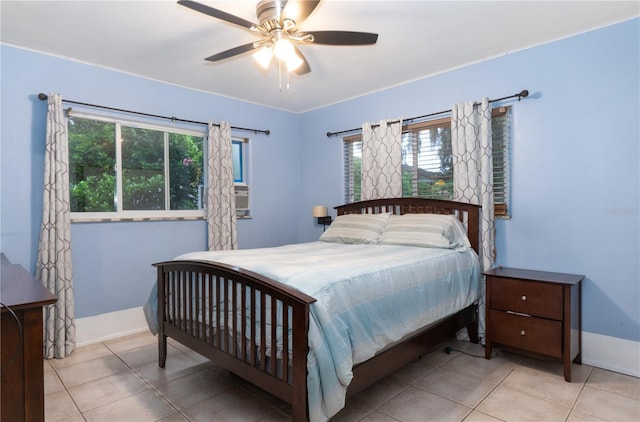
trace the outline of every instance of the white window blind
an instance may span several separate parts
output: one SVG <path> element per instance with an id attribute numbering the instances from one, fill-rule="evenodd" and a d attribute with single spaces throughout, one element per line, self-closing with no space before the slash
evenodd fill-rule
<path id="1" fill-rule="evenodd" d="M 403 128 L 402 140 L 403 154 L 402 172 L 403 176 L 403 197 L 419 197 L 439 199 L 453 199 L 453 178 L 450 118 L 434 120 L 424 123 L 409 125 Z"/>
<path id="2" fill-rule="evenodd" d="M 361 170 L 362 148 L 362 139 L 360 135 L 356 137 L 344 138 L 344 175 L 345 197 L 345 203 L 350 203 L 362 200 L 361 199 Z"/>
<path id="3" fill-rule="evenodd" d="M 402 147 L 403 197 L 421 197 L 439 199 L 453 199 L 453 164 L 452 160 L 450 119 L 449 117 L 403 126 Z M 495 215 L 508 216 L 509 190 L 509 158 L 510 126 L 510 106 L 493 109 L 492 127 L 493 147 Z M 346 204 L 361 200 L 361 160 L 362 142 L 361 134 L 344 137 L 344 183 Z"/>
<path id="4" fill-rule="evenodd" d="M 492 123 L 492 139 L 493 171 L 495 214 L 497 216 L 506 216 L 510 215 L 509 207 L 510 179 L 510 156 L 509 152 L 511 119 L 511 107 L 501 107 L 493 110 Z"/>

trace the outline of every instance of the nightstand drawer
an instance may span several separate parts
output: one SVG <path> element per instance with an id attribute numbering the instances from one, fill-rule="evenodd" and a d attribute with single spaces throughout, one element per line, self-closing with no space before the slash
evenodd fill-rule
<path id="1" fill-rule="evenodd" d="M 490 310 L 489 328 L 494 342 L 554 357 L 562 357 L 562 322 L 530 317 L 522 316 L 494 310 Z"/>
<path id="2" fill-rule="evenodd" d="M 523 313 L 534 316 L 558 320 L 563 320 L 563 286 L 559 284 L 541 283 L 508 278 L 500 278 L 488 277 L 488 282 L 491 283 L 491 294 L 489 308 Z"/>

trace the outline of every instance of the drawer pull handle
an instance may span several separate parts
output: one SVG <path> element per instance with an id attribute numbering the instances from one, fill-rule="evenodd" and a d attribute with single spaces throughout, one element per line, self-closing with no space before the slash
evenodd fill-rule
<path id="1" fill-rule="evenodd" d="M 521 298 L 522 301 L 526 301 L 527 300 L 527 296 L 526 295 L 522 295 Z"/>
<path id="2" fill-rule="evenodd" d="M 521 336 L 524 336 L 525 334 L 525 330 L 521 330 L 520 333 Z"/>
<path id="3" fill-rule="evenodd" d="M 531 317 L 531 315 L 524 313 L 512 311 L 507 311 L 507 314 L 516 315 L 524 317 Z"/>

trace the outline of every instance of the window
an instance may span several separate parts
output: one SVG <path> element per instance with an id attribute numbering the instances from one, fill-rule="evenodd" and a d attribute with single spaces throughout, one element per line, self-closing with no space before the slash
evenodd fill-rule
<path id="1" fill-rule="evenodd" d="M 233 167 L 235 187 L 235 202 L 236 218 L 251 218 L 250 209 L 250 202 L 249 187 L 247 184 L 247 179 L 248 167 L 246 158 L 248 155 L 248 145 L 249 139 L 235 138 L 232 141 L 232 149 Z"/>
<path id="2" fill-rule="evenodd" d="M 234 138 L 232 141 L 232 154 L 233 162 L 234 182 L 237 184 L 247 184 L 247 167 L 246 162 L 248 139 L 239 139 Z"/>
<path id="3" fill-rule="evenodd" d="M 403 196 L 442 199 L 453 199 L 453 163 L 452 159 L 450 117 L 403 126 L 402 141 L 402 154 Z M 493 147 L 495 215 L 508 216 L 509 186 L 508 148 L 510 133 L 510 107 L 493 109 L 492 127 Z M 361 200 L 361 168 L 362 138 L 360 134 L 344 138 L 345 202 L 355 202 Z"/>
<path id="4" fill-rule="evenodd" d="M 343 155 L 344 159 L 344 173 L 345 199 L 345 203 L 350 203 L 362 200 L 361 199 L 361 172 L 362 150 L 362 140 L 361 135 L 344 138 L 344 151 Z"/>
<path id="5" fill-rule="evenodd" d="M 105 213 L 118 213 L 120 217 L 169 217 L 204 216 L 203 196 L 205 181 L 203 161 L 205 156 L 204 145 L 205 133 L 199 132 L 119 121 L 108 118 L 71 113 L 69 123 L 69 160 L 71 212 L 74 219 L 105 217 Z"/>
<path id="6" fill-rule="evenodd" d="M 402 160 L 403 196 L 414 197 L 422 197 L 440 199 L 453 199 L 453 167 L 451 147 L 451 132 L 449 119 L 441 119 L 424 124 L 410 125 L 403 129 L 402 138 Z"/>

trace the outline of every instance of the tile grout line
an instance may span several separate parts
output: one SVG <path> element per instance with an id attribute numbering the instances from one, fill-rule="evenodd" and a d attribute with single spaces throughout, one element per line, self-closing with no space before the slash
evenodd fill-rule
<path id="1" fill-rule="evenodd" d="M 580 384 L 582 384 L 578 393 L 570 406 L 565 406 L 559 403 L 550 400 L 546 398 L 533 395 L 517 386 L 512 386 L 513 389 L 521 394 L 525 395 L 532 398 L 569 410 L 567 415 L 564 420 L 565 422 L 570 417 L 571 413 L 574 409 L 575 405 L 583 391 L 587 381 L 586 380 Z M 531 368 L 527 367 L 521 367 L 522 370 L 526 372 L 535 372 L 535 370 Z M 557 375 L 558 377 L 562 377 L 564 381 L 563 375 Z M 590 376 L 591 371 L 588 375 Z"/>
<path id="2" fill-rule="evenodd" d="M 80 415 L 84 421 L 87 421 L 85 414 L 80 408 L 78 404 L 69 390 L 71 387 L 69 387 L 60 379 L 66 392 L 73 402 L 79 412 Z M 100 342 L 104 347 L 108 349 L 110 353 L 125 365 L 128 369 L 132 369 L 106 344 L 104 342 Z M 73 387 L 80 386 L 87 383 L 97 381 L 108 377 L 114 375 L 114 374 L 91 380 Z M 102 405 L 87 410 L 87 412 L 112 403 L 118 400 L 115 400 L 110 402 L 101 404 Z M 97 360 L 108 356 L 101 356 L 97 358 L 78 363 L 79 364 L 92 361 L 90 360 Z M 133 371 L 135 375 L 139 375 L 134 371 Z M 51 365 L 55 369 L 55 365 Z M 72 365 L 66 368 L 72 367 Z M 134 395 L 132 394 L 127 397 Z"/>
<path id="3" fill-rule="evenodd" d="M 485 415 L 487 415 L 493 418 L 503 421 L 503 419 L 485 412 L 479 410 L 478 408 L 489 398 L 492 393 L 496 391 L 513 371 L 518 367 L 519 363 L 518 361 L 508 372 L 504 377 L 502 377 L 494 387 L 473 407 L 472 412 L 475 411 Z M 496 353 L 496 357 L 498 356 Z"/>
<path id="4" fill-rule="evenodd" d="M 144 377 L 140 372 L 131 366 L 119 356 L 118 352 L 115 351 L 106 344 L 104 345 L 115 355 L 139 378 L 152 390 L 162 397 L 163 400 L 169 404 L 172 408 L 176 410 L 176 413 L 184 417 L 187 422 L 191 420 L 184 412 L 176 407 L 168 397 L 167 397 Z M 283 411 L 281 410 L 286 406 L 279 407 L 275 407 L 268 403 L 250 390 L 246 389 L 234 382 L 233 381 L 234 387 L 250 395 L 255 399 L 264 403 L 273 410 L 272 414 Z M 190 354 L 170 344 L 166 345 L 175 349 L 176 353 L 179 353 L 194 361 L 194 363 L 199 365 L 197 360 L 193 358 Z M 180 377 L 173 379 L 167 382 L 176 381 L 194 374 L 187 374 Z M 146 346 L 141 346 L 130 349 L 124 350 L 121 352 L 125 352 L 137 349 Z M 210 369 L 206 368 L 204 369 L 208 370 Z M 194 404 L 195 407 L 198 404 Z"/>
<path id="5" fill-rule="evenodd" d="M 602 388 L 598 387 L 597 388 L 597 383 L 588 387 L 599 391 L 608 393 L 616 395 L 624 398 L 638 401 L 640 406 L 640 396 L 636 397 L 630 397 L 626 395 L 617 392 Z M 585 388 L 588 382 L 592 375 L 595 369 L 599 369 L 593 366 L 592 369 L 584 384 Z M 639 377 L 634 377 L 634 376 L 616 372 L 614 371 L 604 370 L 606 371 L 615 373 L 620 375 L 637 379 Z"/>
<path id="6" fill-rule="evenodd" d="M 83 413 L 80 409 L 78 404 L 69 391 L 68 387 L 67 386 L 62 379 L 58 373 L 56 367 L 52 364 L 50 364 L 51 367 L 55 375 L 58 379 L 63 387 L 65 392 L 73 403 L 76 409 L 80 415 L 83 420 L 86 421 L 86 419 L 83 414 Z M 45 399 L 46 401 L 46 397 L 45 395 Z"/>
<path id="7" fill-rule="evenodd" d="M 118 354 L 105 344 L 106 347 L 111 351 L 128 367 L 154 391 L 156 392 L 177 411 L 177 413 L 184 417 L 188 421 L 190 420 L 183 411 L 174 406 L 170 399 L 164 395 L 161 391 L 156 388 L 140 374 L 137 370 L 126 363 Z M 286 403 L 279 407 L 274 406 L 249 389 L 246 388 L 234 381 L 229 381 L 233 384 L 232 388 L 236 388 L 263 403 L 273 410 L 272 414 L 279 412 L 282 413 L 284 408 L 286 407 Z M 194 363 L 200 365 L 197 360 L 186 351 L 180 350 L 182 349 L 171 344 L 167 344 L 167 346 L 175 349 L 176 353 L 179 353 L 194 361 Z M 182 378 L 189 376 L 193 374 L 187 374 L 170 381 L 176 381 Z M 140 347 L 129 349 L 122 351 L 123 352 L 134 350 Z M 207 359 L 208 363 L 212 363 L 211 359 Z M 211 368 L 204 368 L 207 370 L 211 370 Z M 193 352 L 190 348 L 188 352 Z M 195 407 L 198 404 L 194 404 Z"/>
<path id="8" fill-rule="evenodd" d="M 465 415 L 462 420 L 467 417 L 474 409 L 443 396 L 420 387 L 416 383 L 434 373 L 436 370 L 440 369 L 449 370 L 443 366 L 456 357 L 453 356 L 443 361 L 430 370 L 425 374 L 417 379 L 409 383 L 401 390 L 398 393 L 376 406 L 362 418 L 360 420 L 364 419 L 373 412 L 379 412 L 386 416 L 396 420 L 396 418 L 388 414 L 381 409 L 384 405 L 388 403 L 412 387 L 425 392 L 436 396 L 451 402 L 465 407 L 470 410 Z M 426 352 L 413 362 L 418 362 L 425 356 L 437 351 L 437 348 L 430 352 Z"/>
<path id="9" fill-rule="evenodd" d="M 153 391 L 159 395 L 165 402 L 179 414 L 189 421 L 190 419 L 185 415 L 166 397 L 147 380 L 135 369 L 129 365 L 126 361 L 120 357 L 121 356 L 105 343 L 102 343 L 105 347 L 111 351 L 116 357 L 140 379 Z M 145 346 L 141 346 L 135 348 L 124 350 L 124 352 L 137 349 Z M 135 393 L 126 397 L 130 397 L 140 393 Z M 185 352 L 179 351 L 183 354 Z M 170 414 L 166 417 L 171 416 Z"/>
<path id="10" fill-rule="evenodd" d="M 588 375 L 585 379 L 585 380 L 582 384 L 581 388 L 572 404 L 569 412 L 566 418 L 565 417 L 565 422 L 568 421 L 568 420 L 575 409 L 575 406 L 580 398 L 587 384 L 587 383 L 593 372 L 593 367 L 591 367 L 591 368 Z M 581 412 L 584 413 L 586 412 Z M 591 415 L 594 416 L 596 415 Z"/>

